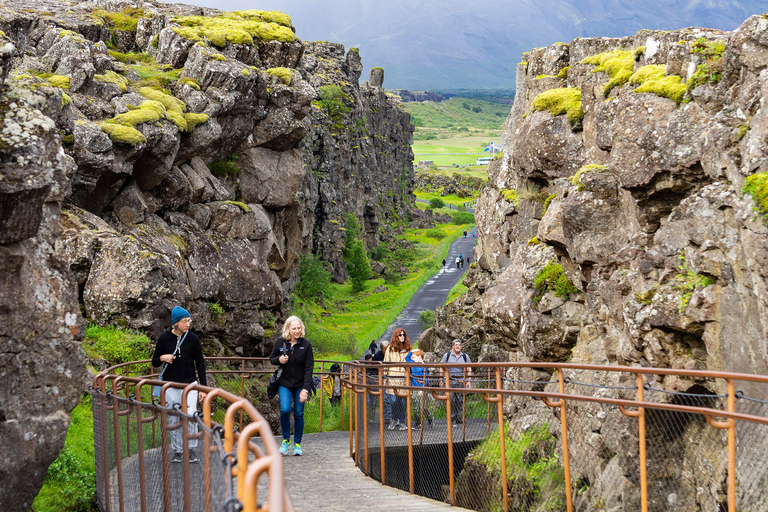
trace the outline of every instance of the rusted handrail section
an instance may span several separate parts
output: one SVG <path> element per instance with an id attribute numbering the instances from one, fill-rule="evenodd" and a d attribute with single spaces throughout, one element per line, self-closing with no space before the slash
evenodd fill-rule
<path id="1" fill-rule="evenodd" d="M 565 510 L 572 512 L 577 491 L 575 477 L 571 473 L 573 456 L 569 451 L 569 431 L 573 435 L 575 421 L 580 419 L 571 404 L 593 404 L 612 408 L 631 421 L 636 421 L 640 508 L 644 512 L 649 510 L 649 480 L 646 423 L 648 411 L 677 414 L 682 413 L 701 418 L 701 424 L 726 431 L 725 446 L 719 448 L 726 463 L 724 487 L 727 491 L 726 502 L 721 504 L 730 512 L 737 511 L 736 473 L 737 469 L 737 425 L 768 426 L 768 415 L 756 415 L 736 411 L 736 399 L 745 397 L 739 386 L 751 388 L 756 395 L 747 399 L 768 407 L 768 376 L 710 371 L 588 365 L 569 363 L 473 363 L 469 364 L 419 363 L 374 364 L 351 361 L 341 384 L 353 392 L 355 402 L 362 401 L 363 406 L 350 406 L 356 421 L 350 420 L 350 453 L 364 472 L 369 475 L 368 411 L 366 405 L 370 397 L 377 401 L 382 412 L 384 391 L 406 398 L 408 435 L 398 438 L 407 440 L 409 483 L 404 489 L 414 493 L 414 466 L 413 462 L 414 438 L 411 434 L 411 392 L 424 392 L 445 403 L 450 503 L 457 505 L 452 444 L 456 442 L 451 419 L 451 394 L 480 394 L 486 403 L 497 405 L 493 415 L 489 406 L 486 420 L 498 432 L 501 478 L 501 495 L 497 501 L 504 511 L 510 510 L 505 449 L 510 437 L 505 429 L 504 402 L 512 400 L 536 399 L 558 413 L 560 426 L 559 446 L 564 479 Z M 386 371 L 388 366 L 404 367 L 407 377 L 414 368 L 427 368 L 441 377 L 427 379 L 426 386 L 393 385 L 387 384 Z M 385 462 L 388 449 L 400 450 L 404 447 L 385 435 L 383 414 L 378 416 L 380 475 L 381 483 L 387 483 Z M 652 389 L 654 378 L 671 376 L 673 381 L 689 386 L 705 384 L 711 388 L 712 395 L 699 395 L 677 389 Z M 474 375 L 485 375 L 485 379 L 473 377 L 473 388 L 451 387 L 448 368 L 472 368 Z M 647 401 L 647 390 L 682 397 L 703 397 L 707 406 L 697 406 L 669 401 Z M 586 372 L 598 372 L 612 382 L 634 382 L 634 386 L 584 383 L 570 380 L 569 374 L 577 375 Z M 521 369 L 545 370 L 550 376 L 549 380 L 526 381 L 516 380 L 510 376 L 513 371 Z M 747 496 L 750 501 L 761 503 L 768 501 L 768 489 L 761 485 L 755 485 L 752 492 L 766 493 L 759 496 Z M 599 388 L 593 395 L 576 392 L 578 385 Z M 618 389 L 619 398 L 605 397 L 604 389 Z M 531 389 L 515 389 L 515 383 L 525 383 Z M 740 441 L 747 444 L 756 440 L 748 436 Z M 712 404 L 724 398 L 723 408 Z M 460 427 L 466 432 L 464 421 Z"/>
<path id="2" fill-rule="evenodd" d="M 150 361 L 138 361 L 112 367 L 102 372 L 93 379 L 93 392 L 95 400 L 105 407 L 94 407 L 94 424 L 96 429 L 95 456 L 101 469 L 96 482 L 103 487 L 97 494 L 101 499 L 99 505 L 106 512 L 133 510 L 148 510 L 144 442 L 144 425 L 152 422 L 152 437 L 156 436 L 155 423 L 160 416 L 164 499 L 166 512 L 170 510 L 170 487 L 167 433 L 180 427 L 183 440 L 183 506 L 185 512 L 193 510 L 191 486 L 188 440 L 195 437 L 203 439 L 202 463 L 204 468 L 204 504 L 195 504 L 194 510 L 236 510 L 238 501 L 244 512 L 267 510 L 271 512 L 293 512 L 293 507 L 284 486 L 283 461 L 268 422 L 248 400 L 222 389 L 192 384 L 187 385 L 155 380 L 156 375 L 142 376 L 129 376 L 131 368 L 140 365 L 145 367 Z M 211 503 L 210 475 L 212 446 L 210 435 L 189 433 L 187 426 L 190 421 L 198 421 L 208 433 L 220 432 L 223 442 L 225 474 L 220 477 L 237 483 L 236 495 L 226 496 L 225 503 Z M 208 393 L 203 402 L 202 418 L 190 417 L 177 411 L 172 414 L 181 417 L 181 423 L 169 424 L 167 417 L 171 411 L 166 405 L 166 391 L 171 388 L 182 389 L 182 403 L 186 403 L 187 394 L 194 390 Z M 140 490 L 138 504 L 126 502 L 124 491 L 122 449 L 126 448 L 128 458 L 135 438 Z M 224 425 L 212 422 L 212 410 L 215 399 L 221 399 L 227 404 Z M 267 475 L 267 496 L 259 501 L 258 482 L 261 475 Z M 235 418 L 239 412 L 241 426 L 243 415 L 251 422 L 244 429 L 237 430 Z M 110 485 L 117 481 L 117 508 L 111 501 Z M 107 410 L 112 412 L 112 436 L 107 440 Z M 131 421 L 120 421 L 122 417 L 128 418 L 135 413 L 137 427 L 134 433 L 130 428 Z M 161 388 L 159 400 L 153 400 L 152 390 L 156 385 Z M 114 475 L 110 475 L 109 454 L 114 453 Z M 263 449 L 252 441 L 256 436 L 261 437 Z M 244 362 L 237 371 L 244 371 Z M 262 369 L 253 373 L 265 373 Z"/>

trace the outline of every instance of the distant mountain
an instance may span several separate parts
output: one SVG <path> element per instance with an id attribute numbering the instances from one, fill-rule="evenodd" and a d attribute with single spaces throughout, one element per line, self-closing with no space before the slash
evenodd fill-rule
<path id="1" fill-rule="evenodd" d="M 305 40 L 328 40 L 359 48 L 365 67 L 381 66 L 385 69 L 385 87 L 415 90 L 493 89 L 514 87 L 515 71 L 522 52 L 559 41 L 567 43 L 577 37 L 616 37 L 632 34 L 641 29 L 669 30 L 691 26 L 733 30 L 751 15 L 768 11 L 768 0 L 559 0 L 387 0 L 262 0 L 257 3 L 244 0 L 196 0 L 200 4 L 225 10 L 253 9 L 280 10 L 292 17 L 298 36 Z"/>

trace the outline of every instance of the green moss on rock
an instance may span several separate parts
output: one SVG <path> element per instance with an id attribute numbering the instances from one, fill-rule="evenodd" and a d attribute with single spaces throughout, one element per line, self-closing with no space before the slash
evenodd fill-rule
<path id="1" fill-rule="evenodd" d="M 225 201 L 222 201 L 222 204 L 228 204 L 238 206 L 243 212 L 248 213 L 249 211 L 249 207 L 245 203 L 238 201 L 234 201 L 229 200 Z"/>
<path id="2" fill-rule="evenodd" d="M 179 81 L 179 82 L 192 88 L 199 91 L 201 89 L 198 81 L 194 79 L 187 77 L 182 77 Z"/>
<path id="3" fill-rule="evenodd" d="M 108 134 L 110 138 L 114 143 L 123 144 L 134 146 L 138 144 L 146 142 L 146 137 L 140 132 L 134 128 L 109 122 L 104 122 L 99 124 L 103 132 Z"/>
<path id="4" fill-rule="evenodd" d="M 176 34 L 186 39 L 197 42 L 207 38 L 215 47 L 223 48 L 228 42 L 234 44 L 253 44 L 255 40 L 265 41 L 276 40 L 283 42 L 293 42 L 296 37 L 293 31 L 289 17 L 276 11 L 240 11 L 238 12 L 227 12 L 214 17 L 196 16 L 183 16 L 172 19 L 181 26 L 173 29 Z"/>
<path id="5" fill-rule="evenodd" d="M 609 168 L 607 166 L 599 164 L 589 164 L 581 167 L 577 173 L 569 178 L 569 182 L 574 186 L 579 185 L 580 179 L 582 175 L 588 172 L 598 172 L 607 170 Z"/>
<path id="6" fill-rule="evenodd" d="M 633 91 L 636 93 L 650 93 L 673 100 L 679 104 L 684 98 L 686 91 L 686 86 L 681 77 L 676 75 L 671 75 L 665 76 L 665 65 L 648 65 L 640 68 L 631 76 L 629 82 L 633 84 L 641 85 Z"/>
<path id="7" fill-rule="evenodd" d="M 70 78 L 66 76 L 60 75 L 52 75 L 47 78 L 48 83 L 56 87 L 68 90 L 70 89 Z"/>
<path id="8" fill-rule="evenodd" d="M 270 68 L 265 71 L 270 74 L 277 77 L 286 85 L 290 85 L 292 78 L 292 73 L 290 69 L 283 67 L 277 67 L 275 68 Z"/>
<path id="9" fill-rule="evenodd" d="M 634 69 L 634 56 L 632 51 L 628 51 L 617 49 L 610 52 L 603 53 L 588 57 L 582 61 L 582 64 L 594 65 L 598 66 L 590 72 L 594 73 L 599 72 L 604 72 L 609 75 L 610 80 L 603 90 L 604 97 L 608 97 L 613 88 L 623 86 L 628 80 L 632 74 Z"/>
<path id="10" fill-rule="evenodd" d="M 533 110 L 542 111 L 547 110 L 554 116 L 565 114 L 569 122 L 573 125 L 580 123 L 584 116 L 581 99 L 581 90 L 578 88 L 559 88 L 546 91 L 536 96 L 532 103 Z"/>
<path id="11" fill-rule="evenodd" d="M 130 81 L 125 77 L 111 70 L 108 70 L 103 74 L 94 75 L 93 80 L 98 82 L 111 83 L 117 85 L 123 93 L 127 92 Z"/>
<path id="12" fill-rule="evenodd" d="M 500 191 L 503 198 L 507 201 L 516 205 L 520 205 L 519 204 L 520 199 L 517 190 L 513 189 L 504 189 Z"/>

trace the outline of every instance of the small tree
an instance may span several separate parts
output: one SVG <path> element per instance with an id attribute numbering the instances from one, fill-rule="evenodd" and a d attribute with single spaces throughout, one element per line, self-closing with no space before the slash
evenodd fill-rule
<path id="1" fill-rule="evenodd" d="M 418 323 L 420 327 L 424 330 L 430 328 L 434 324 L 435 318 L 435 310 L 424 310 L 419 313 Z"/>
<path id="2" fill-rule="evenodd" d="M 349 110 L 343 101 L 343 93 L 340 85 L 330 84 L 319 87 L 319 93 L 320 99 L 318 102 L 320 105 L 327 113 L 332 118 L 343 113 L 345 113 Z"/>
<path id="3" fill-rule="evenodd" d="M 435 208 L 441 208 L 445 206 L 445 201 L 440 198 L 433 198 L 429 200 L 429 203 L 430 207 Z"/>
<path id="4" fill-rule="evenodd" d="M 299 263 L 299 279 L 295 291 L 297 296 L 307 299 L 313 299 L 319 296 L 328 297 L 330 290 L 330 285 L 331 275 L 323 266 L 322 261 L 312 254 L 305 254 L 301 256 Z"/>
<path id="5" fill-rule="evenodd" d="M 351 242 L 348 254 L 345 259 L 352 284 L 352 288 L 354 292 L 359 292 L 365 290 L 365 284 L 372 274 L 369 261 L 364 248 L 363 241 L 359 239 L 356 239 Z"/>

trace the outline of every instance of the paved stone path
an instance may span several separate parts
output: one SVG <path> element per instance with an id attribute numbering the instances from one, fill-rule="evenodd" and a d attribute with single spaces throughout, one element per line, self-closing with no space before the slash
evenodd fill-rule
<path id="1" fill-rule="evenodd" d="M 341 431 L 305 435 L 302 444 L 304 455 L 296 458 L 290 454 L 284 457 L 285 484 L 297 512 L 330 511 L 362 511 L 385 512 L 396 511 L 419 512 L 450 510 L 457 512 L 468 510 L 458 507 L 452 507 L 448 504 L 411 494 L 402 490 L 383 485 L 365 475 L 355 465 L 353 460 L 349 455 L 349 433 Z"/>
<path id="2" fill-rule="evenodd" d="M 457 269 L 455 261 L 460 254 L 464 256 L 465 260 L 467 256 L 471 256 L 474 262 L 473 251 L 476 240 L 472 237 L 472 233 L 476 228 L 467 229 L 468 236 L 461 236 L 451 244 L 446 261 L 446 266 L 428 280 L 413 296 L 411 300 L 385 332 L 377 341 L 389 340 L 395 328 L 403 328 L 413 343 L 418 340 L 423 331 L 418 322 L 419 314 L 425 310 L 433 310 L 443 305 L 450 291 L 463 277 L 470 266 L 465 261 L 463 269 Z"/>

